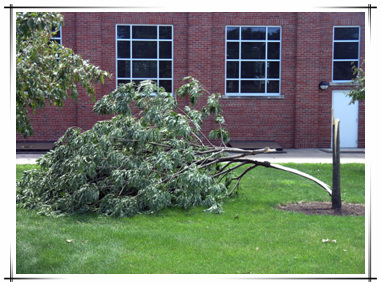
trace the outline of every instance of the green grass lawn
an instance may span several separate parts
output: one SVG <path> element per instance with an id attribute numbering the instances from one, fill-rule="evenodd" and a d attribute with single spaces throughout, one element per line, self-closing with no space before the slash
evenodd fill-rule
<path id="1" fill-rule="evenodd" d="M 196 207 L 186 211 L 177 209 L 168 209 L 157 215 L 142 215 L 129 218 L 116 218 L 92 215 L 52 218 L 38 215 L 33 210 L 17 209 L 17 239 L 16 270 L 17 274 L 80 274 L 133 273 L 146 274 L 160 273 L 237 274 L 365 274 L 365 218 L 358 216 L 305 215 L 300 213 L 277 210 L 275 206 L 291 202 L 308 201 L 330 201 L 329 195 L 315 184 L 295 175 L 280 171 L 258 167 L 252 171 L 242 180 L 239 195 L 224 201 L 222 214 L 217 215 L 203 212 L 203 207 Z M 341 169 L 342 202 L 365 203 L 365 164 L 342 164 Z M 283 164 L 308 173 L 331 185 L 332 169 L 331 164 Z M 16 170 L 18 180 L 23 170 L 36 167 L 32 165 L 17 165 Z M 327 238 L 338 241 L 323 243 L 322 240 Z"/>

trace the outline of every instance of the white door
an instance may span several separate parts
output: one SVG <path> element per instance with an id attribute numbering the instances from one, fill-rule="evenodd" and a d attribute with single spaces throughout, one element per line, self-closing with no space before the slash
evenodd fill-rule
<path id="1" fill-rule="evenodd" d="M 358 101 L 354 104 L 349 105 L 350 99 L 346 94 L 350 91 L 342 91 L 334 90 L 332 96 L 332 105 L 334 113 L 335 118 L 340 120 L 340 148 L 357 148 L 358 132 Z"/>

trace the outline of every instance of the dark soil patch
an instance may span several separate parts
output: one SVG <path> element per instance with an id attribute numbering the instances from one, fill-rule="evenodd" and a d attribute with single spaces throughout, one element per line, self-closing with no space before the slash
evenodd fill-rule
<path id="1" fill-rule="evenodd" d="M 290 204 L 277 206 L 276 208 L 282 210 L 300 212 L 309 215 L 319 214 L 322 215 L 355 216 L 365 216 L 365 206 L 366 205 L 362 204 L 342 203 L 341 210 L 332 209 L 332 203 L 328 202 L 299 202 L 301 203 Z"/>

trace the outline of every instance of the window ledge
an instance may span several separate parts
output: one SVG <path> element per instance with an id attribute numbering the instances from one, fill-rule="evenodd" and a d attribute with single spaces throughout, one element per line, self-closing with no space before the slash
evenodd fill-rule
<path id="1" fill-rule="evenodd" d="M 356 86 L 359 84 L 355 83 L 354 83 L 350 81 L 346 82 L 329 82 L 329 86 Z"/>
<path id="2" fill-rule="evenodd" d="M 274 96 L 266 95 L 252 95 L 248 94 L 250 95 L 224 95 L 223 94 L 222 99 L 275 99 L 284 99 L 284 95 L 272 95 Z"/>

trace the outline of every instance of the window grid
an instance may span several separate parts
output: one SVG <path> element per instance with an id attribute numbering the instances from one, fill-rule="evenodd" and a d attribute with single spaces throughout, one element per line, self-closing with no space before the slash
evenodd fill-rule
<path id="1" fill-rule="evenodd" d="M 226 41 L 225 50 L 225 89 L 226 95 L 231 96 L 279 96 L 281 88 L 281 48 L 282 30 L 280 26 L 227 26 L 225 32 Z M 265 43 L 265 54 L 264 59 L 242 59 L 242 43 Z M 264 71 L 265 74 L 263 78 L 243 78 L 241 73 L 242 67 L 243 62 L 263 62 L 265 66 Z M 264 93 L 241 93 L 242 81 L 246 80 L 255 81 L 264 81 L 265 89 Z M 242 39 L 242 28 L 265 28 L 266 39 L 252 40 L 254 39 Z M 268 59 L 268 43 L 279 43 L 279 59 Z M 228 62 L 238 62 L 238 78 L 229 78 L 227 75 L 227 68 Z M 228 43 L 233 43 L 235 42 L 239 44 L 238 58 L 228 59 Z M 276 78 L 272 78 L 268 77 L 268 64 L 272 62 L 279 63 L 279 76 Z M 229 28 L 239 28 L 239 39 L 227 39 L 227 32 Z M 279 85 L 279 92 L 273 93 L 268 92 L 268 84 L 270 80 L 278 81 Z M 279 40 L 269 39 L 269 28 L 279 28 L 280 32 Z M 228 87 L 226 82 L 230 80 L 238 81 L 238 92 L 228 92 Z"/>
<path id="2" fill-rule="evenodd" d="M 350 79 L 345 79 L 341 80 L 335 79 L 335 75 L 334 70 L 336 61 L 337 62 L 352 62 L 357 63 L 357 67 L 359 66 L 360 52 L 360 27 L 358 26 L 334 26 L 333 29 L 333 34 L 332 39 L 333 37 L 332 54 L 332 80 L 335 82 L 348 82 L 352 80 Z M 335 44 L 337 43 L 357 43 L 358 52 L 356 58 L 348 58 L 336 59 L 335 56 Z M 358 39 L 343 39 L 339 40 L 335 39 L 335 35 L 336 29 L 344 29 L 346 28 L 357 28 L 358 30 Z"/>
<path id="3" fill-rule="evenodd" d="M 62 24 L 59 29 L 59 33 L 56 33 L 50 40 L 53 41 L 55 41 L 57 44 L 62 45 Z M 56 35 L 58 34 L 58 36 Z"/>
<path id="4" fill-rule="evenodd" d="M 117 73 L 116 82 L 116 86 L 118 86 L 119 81 L 133 81 L 137 83 L 144 80 L 151 80 L 155 82 L 160 85 L 160 81 L 171 81 L 170 91 L 166 90 L 168 92 L 172 93 L 173 87 L 173 25 L 146 25 L 138 24 L 140 25 L 128 24 L 116 24 L 116 75 Z M 156 57 L 148 58 L 143 58 L 133 57 L 133 43 L 137 42 L 156 42 Z M 140 62 L 150 62 L 148 61 L 156 62 L 156 77 L 134 77 L 133 72 L 133 63 Z M 133 27 L 144 27 L 142 26 L 151 27 L 156 27 L 156 38 L 133 38 Z M 171 58 L 160 58 L 160 42 L 171 42 Z M 129 61 L 129 65 L 130 77 L 123 77 L 119 75 L 118 66 L 118 62 L 122 60 Z M 170 62 L 171 70 L 171 77 L 160 77 L 160 62 L 162 61 Z M 129 42 L 129 57 L 118 57 L 118 42 L 125 42 Z M 160 38 L 160 27 L 171 27 L 171 35 L 170 39 Z M 129 38 L 118 38 L 118 27 L 129 27 Z"/>

